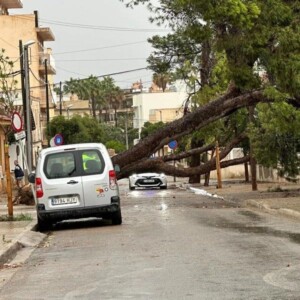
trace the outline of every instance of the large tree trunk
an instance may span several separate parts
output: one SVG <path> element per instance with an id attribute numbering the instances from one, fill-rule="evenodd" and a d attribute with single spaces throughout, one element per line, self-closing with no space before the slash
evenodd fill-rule
<path id="1" fill-rule="evenodd" d="M 253 155 L 251 150 L 250 153 L 250 162 L 251 172 L 251 176 L 252 190 L 255 191 L 258 189 L 257 186 L 257 176 L 256 167 L 257 165 L 256 160 Z"/>
<path id="2" fill-rule="evenodd" d="M 256 160 L 253 153 L 253 147 L 251 141 L 250 142 L 250 160 L 251 176 L 252 190 L 255 191 L 257 190 L 257 176 L 256 167 L 257 165 Z M 249 106 L 248 110 L 249 112 L 249 118 L 252 123 L 255 121 L 254 118 L 254 112 L 255 106 L 251 105 L 253 106 Z"/>
<path id="3" fill-rule="evenodd" d="M 199 166 L 201 162 L 200 155 L 201 154 L 195 154 L 191 156 L 190 167 L 195 167 Z M 201 147 L 204 144 L 202 140 L 200 142 L 197 138 L 193 137 L 192 138 L 191 143 L 191 147 L 192 149 Z M 201 175 L 199 174 L 194 174 L 196 175 L 191 175 L 189 178 L 189 183 L 200 183 L 201 177 Z"/>
<path id="4" fill-rule="evenodd" d="M 210 176 L 210 170 L 209 172 L 205 174 L 204 186 L 209 186 Z M 203 154 L 204 156 L 203 162 L 206 163 L 208 160 L 208 154 L 207 152 Z M 212 149 L 212 158 L 214 155 L 214 149 Z"/>
<path id="5" fill-rule="evenodd" d="M 245 173 L 244 171 L 245 177 L 245 182 L 247 182 L 248 184 L 249 180 L 249 173 L 248 166 L 248 162 L 247 162 L 245 163 L 244 164 L 244 169 Z"/>

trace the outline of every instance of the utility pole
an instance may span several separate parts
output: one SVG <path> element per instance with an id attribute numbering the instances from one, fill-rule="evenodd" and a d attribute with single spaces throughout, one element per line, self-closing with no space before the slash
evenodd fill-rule
<path id="1" fill-rule="evenodd" d="M 24 76 L 25 92 L 26 122 L 26 139 L 27 141 L 26 146 L 27 164 L 28 168 L 28 172 L 29 174 L 32 170 L 33 159 L 32 158 L 32 141 L 31 128 L 31 124 L 30 120 L 31 120 L 30 114 L 31 110 L 30 89 L 29 80 L 29 68 L 28 47 L 36 42 L 34 42 L 34 41 L 29 41 L 24 44 L 23 48 L 24 64 L 24 69 L 25 73 Z"/>
<path id="2" fill-rule="evenodd" d="M 22 40 L 19 40 L 19 44 L 20 62 L 21 80 L 22 99 L 23 110 L 24 116 L 26 116 L 26 96 L 25 83 L 25 79 L 24 62 L 24 56 L 23 45 Z M 24 128 L 26 128 L 26 121 L 27 121 L 25 117 L 23 119 L 24 123 Z"/>
<path id="3" fill-rule="evenodd" d="M 93 95 L 91 101 L 92 99 L 92 113 L 94 118 L 96 119 L 96 115 L 95 102 L 95 98 Z"/>
<path id="4" fill-rule="evenodd" d="M 126 110 L 125 126 L 125 132 L 126 146 L 126 150 L 130 149 L 129 148 L 128 141 L 128 126 L 127 121 L 128 121 L 127 117 L 128 119 L 127 112 Z"/>
<path id="5" fill-rule="evenodd" d="M 49 114 L 49 99 L 48 82 L 48 71 L 47 66 L 48 60 L 46 59 L 44 60 L 45 70 L 45 76 L 46 94 L 46 120 L 47 136 L 47 143 L 48 147 L 50 146 L 50 142 L 49 138 L 50 134 L 49 129 L 49 123 L 50 119 Z"/>
<path id="6" fill-rule="evenodd" d="M 13 219 L 13 206 L 12 193 L 11 178 L 10 171 L 9 156 L 10 158 L 9 153 L 8 145 L 6 143 L 4 147 L 5 155 L 5 160 L 6 172 L 7 190 L 7 198 L 8 202 L 7 204 L 8 210 L 8 214 L 9 218 Z"/>
<path id="7" fill-rule="evenodd" d="M 62 115 L 62 83 L 60 80 L 60 95 L 59 93 L 60 97 L 60 115 Z"/>

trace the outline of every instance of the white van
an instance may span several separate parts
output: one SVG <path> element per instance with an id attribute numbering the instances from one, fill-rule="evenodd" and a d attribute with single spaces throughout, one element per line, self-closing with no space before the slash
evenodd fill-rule
<path id="1" fill-rule="evenodd" d="M 105 146 L 99 143 L 83 143 L 53 147 L 42 150 L 39 155 L 35 173 L 30 174 L 29 181 L 35 184 L 35 192 L 37 211 L 38 226 L 41 231 L 49 229 L 52 223 L 68 219 L 73 219 L 89 217 L 98 217 L 111 220 L 113 225 L 120 225 L 122 221 L 119 192 L 116 175 L 111 159 Z"/>

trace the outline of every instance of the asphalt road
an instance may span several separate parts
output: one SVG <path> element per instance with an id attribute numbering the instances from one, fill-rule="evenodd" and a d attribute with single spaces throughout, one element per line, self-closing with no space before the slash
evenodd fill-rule
<path id="1" fill-rule="evenodd" d="M 35 250 L 27 262 L 17 270 L 12 278 L 0 291 L 0 299 L 118 299 L 231 299 L 300 299 L 300 229 L 299 222 L 253 210 L 238 207 L 233 203 L 228 203 L 221 199 L 202 196 L 183 190 L 138 190 L 129 192 L 127 186 L 123 186 L 122 196 L 123 226 L 113 226 L 103 221 L 89 221 L 60 224 L 50 233 L 44 243 Z"/>

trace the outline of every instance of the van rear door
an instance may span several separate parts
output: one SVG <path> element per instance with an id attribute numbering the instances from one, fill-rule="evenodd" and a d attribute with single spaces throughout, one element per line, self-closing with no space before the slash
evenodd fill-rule
<path id="1" fill-rule="evenodd" d="M 44 195 L 39 201 L 40 203 L 44 203 L 46 207 L 46 210 L 56 210 L 85 207 L 83 192 L 81 172 L 77 166 L 78 162 L 78 158 L 75 151 L 71 151 L 69 152 L 57 152 L 49 153 L 45 158 L 44 166 L 42 172 L 44 173 L 42 185 Z"/>

